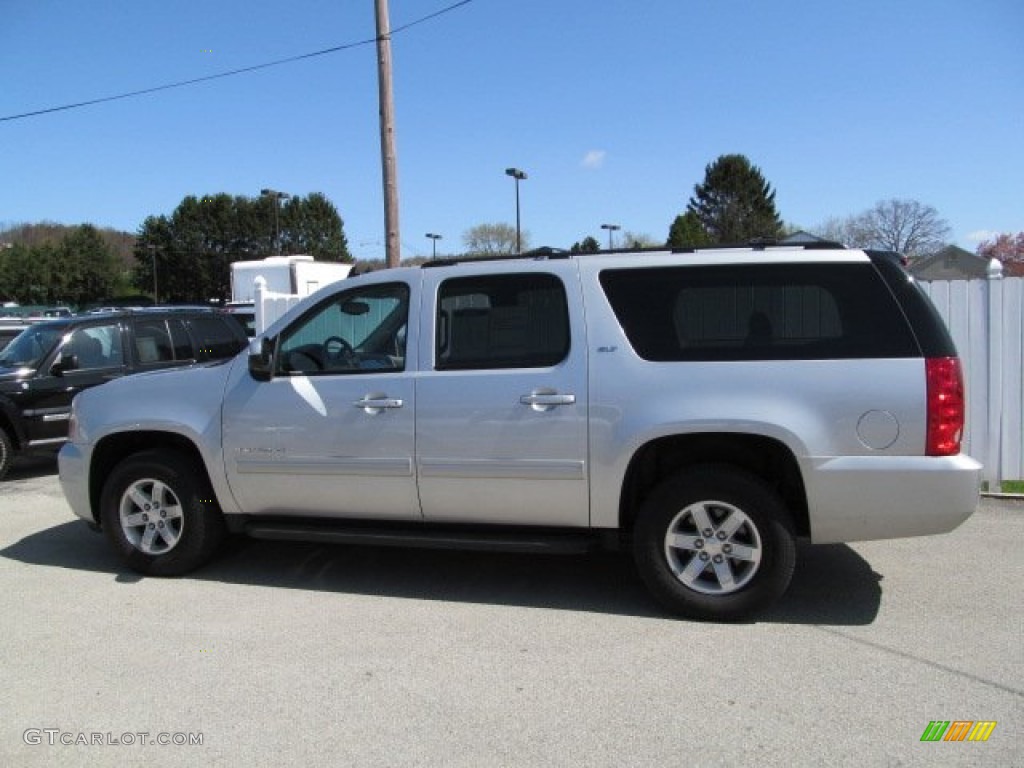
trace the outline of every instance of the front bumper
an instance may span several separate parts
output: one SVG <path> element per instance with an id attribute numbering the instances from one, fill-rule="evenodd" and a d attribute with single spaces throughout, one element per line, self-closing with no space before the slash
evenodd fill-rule
<path id="1" fill-rule="evenodd" d="M 66 499 L 74 514 L 91 523 L 97 522 L 90 503 L 89 480 L 87 471 L 88 465 L 86 458 L 80 446 L 69 442 L 62 446 L 58 455 L 59 480 Z"/>

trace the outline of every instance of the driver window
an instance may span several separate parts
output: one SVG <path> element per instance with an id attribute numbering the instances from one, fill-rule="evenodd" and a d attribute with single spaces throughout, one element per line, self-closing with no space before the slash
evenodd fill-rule
<path id="1" fill-rule="evenodd" d="M 277 355 L 277 373 L 285 375 L 354 374 L 403 371 L 405 367 L 405 346 L 409 299 L 409 288 L 401 282 L 370 286 L 338 294 L 318 304 L 283 332 Z"/>

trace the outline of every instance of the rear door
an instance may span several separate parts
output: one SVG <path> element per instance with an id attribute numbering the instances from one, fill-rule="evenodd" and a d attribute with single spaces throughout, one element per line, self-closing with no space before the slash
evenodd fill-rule
<path id="1" fill-rule="evenodd" d="M 416 384 L 417 465 L 421 503 L 425 520 L 481 523 L 583 526 L 588 525 L 587 408 L 586 352 L 582 309 L 578 300 L 578 279 L 575 260 L 492 264 L 460 264 L 457 269 L 424 270 L 424 303 L 434 301 L 434 309 L 423 312 L 420 348 L 421 372 Z"/>

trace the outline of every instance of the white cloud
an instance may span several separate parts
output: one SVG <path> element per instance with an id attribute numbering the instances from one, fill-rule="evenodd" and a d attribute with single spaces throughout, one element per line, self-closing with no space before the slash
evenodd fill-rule
<path id="1" fill-rule="evenodd" d="M 969 241 L 978 243 L 992 239 L 998 236 L 1001 233 L 988 230 L 978 230 L 968 234 L 967 238 Z"/>
<path id="2" fill-rule="evenodd" d="M 598 169 L 602 167 L 607 154 L 605 150 L 591 150 L 586 153 L 581 162 L 581 166 L 587 169 Z"/>

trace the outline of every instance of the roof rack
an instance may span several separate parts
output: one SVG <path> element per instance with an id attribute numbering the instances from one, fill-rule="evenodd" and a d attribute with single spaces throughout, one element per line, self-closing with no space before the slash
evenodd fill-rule
<path id="1" fill-rule="evenodd" d="M 510 254 L 476 257 L 469 256 L 449 258 L 427 261 L 420 265 L 421 268 L 434 268 L 469 263 L 515 260 L 542 260 L 618 254 L 659 253 L 701 253 L 731 250 L 765 250 L 771 248 L 802 250 L 846 250 L 846 246 L 841 243 L 832 241 L 819 241 L 804 243 L 786 243 L 772 238 L 759 238 L 740 243 L 688 246 L 670 249 L 666 246 L 652 246 L 609 249 L 591 253 L 573 252 L 551 247 L 542 247 L 519 254 Z"/>
<path id="2" fill-rule="evenodd" d="M 481 263 L 511 260 L 535 260 L 566 259 L 576 255 L 566 250 L 552 247 L 544 246 L 518 254 L 505 254 L 490 256 L 469 256 L 432 260 L 422 263 L 420 268 L 431 268 L 455 265 L 462 263 Z"/>
<path id="3" fill-rule="evenodd" d="M 755 238 L 748 241 L 730 244 L 698 245 L 672 249 L 672 253 L 691 253 L 720 250 L 740 249 L 763 250 L 770 248 L 813 250 L 847 250 L 846 246 L 839 242 L 823 240 L 803 243 L 787 243 L 774 238 Z"/>

